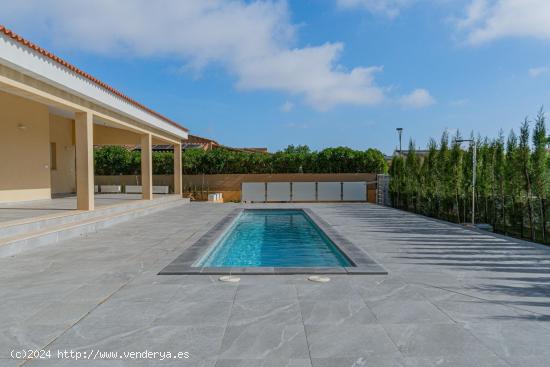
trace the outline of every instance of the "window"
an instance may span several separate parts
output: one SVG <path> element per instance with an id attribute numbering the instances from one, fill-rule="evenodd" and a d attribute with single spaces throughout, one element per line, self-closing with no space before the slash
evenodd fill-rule
<path id="1" fill-rule="evenodd" d="M 56 170 L 57 168 L 57 159 L 56 148 L 56 144 L 55 142 L 51 142 L 50 145 L 50 166 L 51 170 Z"/>

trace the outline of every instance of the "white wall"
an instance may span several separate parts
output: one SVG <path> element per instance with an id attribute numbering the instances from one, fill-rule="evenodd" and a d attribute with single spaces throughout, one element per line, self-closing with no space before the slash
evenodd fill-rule
<path id="1" fill-rule="evenodd" d="M 367 186 L 366 182 L 343 182 L 343 186 L 342 190 L 343 192 L 343 201 L 367 201 Z"/>
<path id="2" fill-rule="evenodd" d="M 242 183 L 242 202 L 309 202 L 329 202 L 350 201 L 366 202 L 368 198 L 367 195 L 367 183 L 364 181 L 360 182 L 272 182 Z"/>
<path id="3" fill-rule="evenodd" d="M 242 202 L 265 202 L 265 183 L 260 183 L 242 182 Z"/>
<path id="4" fill-rule="evenodd" d="M 318 182 L 318 201 L 341 201 L 341 182 Z"/>
<path id="5" fill-rule="evenodd" d="M 290 190 L 291 190 L 289 182 L 271 182 L 267 184 L 267 202 L 290 202 Z"/>

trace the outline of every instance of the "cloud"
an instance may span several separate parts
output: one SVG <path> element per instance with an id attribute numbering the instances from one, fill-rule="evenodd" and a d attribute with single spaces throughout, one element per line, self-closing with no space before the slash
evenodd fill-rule
<path id="1" fill-rule="evenodd" d="M 469 103 L 470 101 L 469 99 L 465 98 L 462 99 L 452 100 L 450 103 L 451 106 L 456 106 L 454 107 L 463 106 Z"/>
<path id="2" fill-rule="evenodd" d="M 476 25 L 482 18 L 486 16 L 487 10 L 487 4 L 486 0 L 472 0 L 468 7 L 466 9 L 466 17 L 457 21 L 458 27 L 462 29 L 467 29 Z"/>
<path id="3" fill-rule="evenodd" d="M 532 68 L 528 70 L 529 76 L 536 78 L 543 75 L 548 74 L 550 74 L 550 67 L 546 66 L 542 67 L 540 67 Z"/>
<path id="4" fill-rule="evenodd" d="M 400 13 L 401 9 L 410 5 L 417 0 L 337 0 L 337 3 L 340 8 L 347 9 L 363 9 L 374 14 L 381 14 L 389 18 L 393 18 L 397 17 Z"/>
<path id="5" fill-rule="evenodd" d="M 498 39 L 509 37 L 532 37 L 545 40 L 550 40 L 550 22 L 548 22 L 548 14 L 550 14 L 550 1 L 546 0 L 472 0 L 466 12 L 466 16 L 457 22 L 458 28 L 466 33 L 466 42 L 473 45 L 483 44 Z"/>
<path id="6" fill-rule="evenodd" d="M 283 112 L 290 112 L 294 108 L 294 104 L 292 102 L 288 101 L 287 101 L 281 105 L 280 110 Z"/>
<path id="7" fill-rule="evenodd" d="M 244 90 L 271 90 L 299 96 L 316 109 L 325 110 L 338 105 L 377 105 L 385 99 L 384 88 L 377 86 L 373 75 L 383 69 L 379 67 L 356 67 L 348 70 L 337 62 L 344 48 L 342 43 L 328 43 L 297 48 L 297 27 L 291 23 L 286 1 L 170 0 L 159 2 L 144 0 L 98 0 L 94 1 L 78 0 L 39 1 L 23 0 L 8 2 L 2 5 L 2 16 L 16 32 L 49 38 L 56 47 L 79 50 L 111 57 L 159 59 L 171 59 L 182 64 L 181 70 L 202 72 L 210 65 L 220 66 L 235 77 L 237 88 Z"/>
<path id="8" fill-rule="evenodd" d="M 285 124 L 287 125 L 285 126 L 290 129 L 307 129 L 309 128 L 309 124 L 307 123 L 300 123 L 293 122 Z"/>
<path id="9" fill-rule="evenodd" d="M 427 107 L 436 103 L 435 99 L 431 95 L 427 90 L 423 89 L 416 89 L 408 94 L 401 97 L 400 102 L 402 106 L 409 108 L 422 108 Z"/>

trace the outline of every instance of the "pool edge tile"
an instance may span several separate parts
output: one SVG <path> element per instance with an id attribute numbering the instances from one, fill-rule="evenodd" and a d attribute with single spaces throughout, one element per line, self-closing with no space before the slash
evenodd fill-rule
<path id="1" fill-rule="evenodd" d="M 347 259 L 354 266 L 342 267 L 193 267 L 192 265 L 205 256 L 207 251 L 224 233 L 241 213 L 248 209 L 238 208 L 232 211 L 215 224 L 196 241 L 160 271 L 157 275 L 221 275 L 228 274 L 251 275 L 276 275 L 307 274 L 337 274 L 360 275 L 387 275 L 388 271 L 371 257 L 365 251 L 343 236 L 326 221 L 309 208 L 295 208 L 295 210 L 301 210 L 328 238 Z M 267 208 L 262 210 L 271 210 Z"/>

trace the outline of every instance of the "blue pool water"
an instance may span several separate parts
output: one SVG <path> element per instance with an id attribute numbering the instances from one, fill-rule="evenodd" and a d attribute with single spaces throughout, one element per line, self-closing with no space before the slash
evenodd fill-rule
<path id="1" fill-rule="evenodd" d="M 332 242 L 302 210 L 244 210 L 225 234 L 203 258 L 199 260 L 196 266 L 215 267 L 344 267 L 353 266 L 350 262 Z"/>

